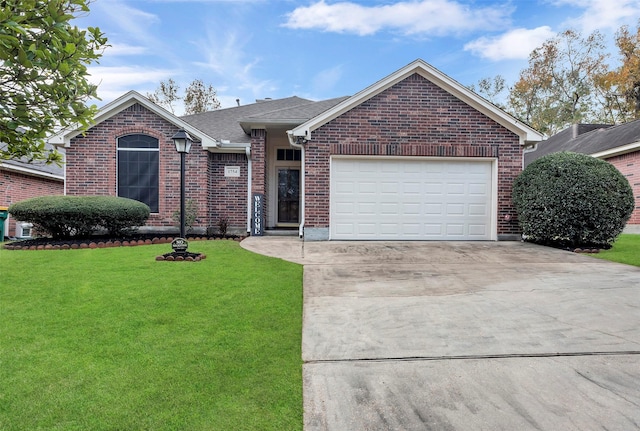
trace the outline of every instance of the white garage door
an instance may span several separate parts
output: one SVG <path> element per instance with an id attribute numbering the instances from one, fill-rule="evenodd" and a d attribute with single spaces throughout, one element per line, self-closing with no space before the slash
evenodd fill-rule
<path id="1" fill-rule="evenodd" d="M 331 181 L 331 239 L 413 240 L 492 240 L 492 161 L 475 161 L 420 159 L 366 159 L 336 158 L 332 160 Z"/>

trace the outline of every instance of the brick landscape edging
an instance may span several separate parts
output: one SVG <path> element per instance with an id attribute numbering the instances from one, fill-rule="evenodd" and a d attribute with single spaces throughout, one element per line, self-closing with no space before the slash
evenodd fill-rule
<path id="1" fill-rule="evenodd" d="M 145 239 L 126 241 L 96 241 L 81 242 L 79 243 L 75 242 L 67 244 L 46 244 L 22 246 L 18 243 L 6 244 L 2 247 L 7 250 L 59 250 L 82 249 L 89 249 L 133 246 L 171 243 L 175 237 L 156 237 L 152 239 Z M 226 238 L 200 237 L 189 238 L 189 241 L 218 240 L 231 240 L 239 242 L 246 238 L 246 236 L 234 237 L 230 237 Z"/>

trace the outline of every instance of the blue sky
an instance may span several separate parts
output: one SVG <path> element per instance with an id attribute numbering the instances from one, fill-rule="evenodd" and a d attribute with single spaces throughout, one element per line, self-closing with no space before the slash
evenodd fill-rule
<path id="1" fill-rule="evenodd" d="M 214 86 L 223 107 L 235 106 L 238 98 L 244 105 L 260 98 L 279 98 L 293 95 L 318 100 L 354 94 L 419 57 L 464 85 L 476 84 L 479 79 L 502 74 L 510 85 L 516 80 L 519 71 L 525 67 L 530 51 L 558 32 L 571 28 L 579 31 L 585 36 L 596 29 L 604 34 L 611 53 L 610 64 L 616 64 L 617 55 L 613 41 L 616 30 L 625 24 L 635 28 L 640 18 L 640 0 L 340 0 L 93 0 L 90 14 L 75 21 L 78 26 L 98 26 L 107 36 L 110 44 L 99 63 L 90 67 L 91 79 L 99 85 L 98 93 L 104 104 L 133 89 L 145 94 L 153 91 L 161 80 L 172 78 L 184 89 L 195 78 Z"/>

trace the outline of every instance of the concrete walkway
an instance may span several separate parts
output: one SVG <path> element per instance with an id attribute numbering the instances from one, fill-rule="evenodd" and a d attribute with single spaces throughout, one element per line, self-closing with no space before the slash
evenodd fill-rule
<path id="1" fill-rule="evenodd" d="M 619 430 L 640 429 L 640 269 L 554 249 L 516 242 L 303 242 L 295 238 L 262 238 L 245 239 L 240 245 L 250 250 L 304 264 L 304 308 L 303 337 L 305 430 Z"/>

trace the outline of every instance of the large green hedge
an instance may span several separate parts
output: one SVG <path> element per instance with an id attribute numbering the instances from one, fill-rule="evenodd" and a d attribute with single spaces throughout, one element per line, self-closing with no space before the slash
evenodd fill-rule
<path id="1" fill-rule="evenodd" d="M 516 179 L 513 186 L 513 201 L 517 211 L 520 225 L 526 240 L 538 243 L 562 247 L 591 247 L 608 248 L 622 231 L 634 208 L 635 204 L 632 190 L 627 179 L 611 164 L 587 155 L 568 152 L 561 152 L 545 156 L 531 163 Z"/>
<path id="2" fill-rule="evenodd" d="M 86 237 L 104 230 L 111 235 L 122 235 L 130 233 L 138 227 L 145 224 L 150 214 L 149 206 L 134 200 L 111 196 L 44 196 L 30 199 L 13 204 L 8 209 L 9 213 L 17 220 L 32 223 L 36 231 L 56 239 L 78 237 Z"/>

